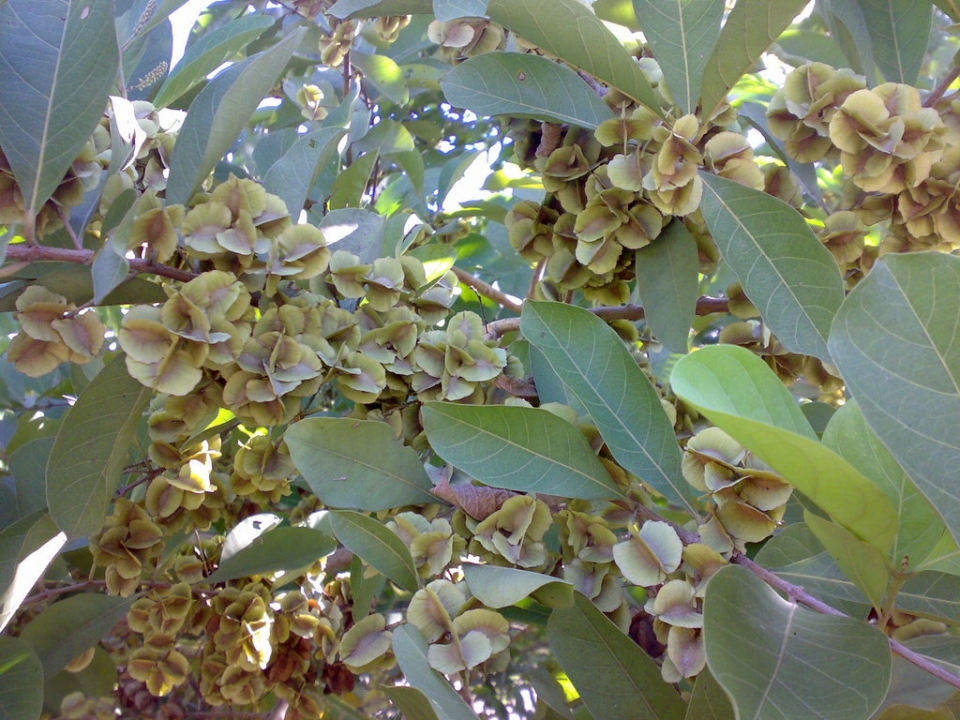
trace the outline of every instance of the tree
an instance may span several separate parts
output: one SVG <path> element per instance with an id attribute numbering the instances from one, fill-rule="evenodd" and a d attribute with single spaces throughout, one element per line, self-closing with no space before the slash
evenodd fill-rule
<path id="1" fill-rule="evenodd" d="M 14 720 L 62 718 L 626 718 L 956 718 L 960 683 L 960 494 L 956 472 L 960 444 L 960 104 L 953 0 L 740 0 L 594 0 L 302 0 L 213 3 L 194 26 L 184 58 L 171 69 L 171 14 L 183 0 L 5 0 L 0 8 L 0 316 L 5 338 L 0 376 L 0 716 Z M 480 165 L 486 168 L 483 198 L 455 198 Z"/>

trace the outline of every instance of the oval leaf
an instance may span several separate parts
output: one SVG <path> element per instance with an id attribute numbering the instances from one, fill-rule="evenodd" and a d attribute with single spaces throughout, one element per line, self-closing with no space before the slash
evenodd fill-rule
<path id="1" fill-rule="evenodd" d="M 0 533 L 0 632 L 5 628 L 28 595 L 64 546 L 67 538 L 54 524 L 48 514 L 38 512 L 20 519 Z"/>
<path id="2" fill-rule="evenodd" d="M 883 50 L 875 54 L 876 65 L 888 81 L 915 85 L 922 67 L 930 38 L 934 7 L 928 2 L 918 3 L 914 0 L 857 0 L 863 11 L 866 27 L 875 48 Z"/>
<path id="3" fill-rule="evenodd" d="M 673 97 L 684 113 L 694 113 L 697 107 L 703 75 L 709 57 L 719 38 L 724 5 L 714 0 L 633 0 L 635 14 L 660 66 Z"/>
<path id="4" fill-rule="evenodd" d="M 469 109 L 483 116 L 504 115 L 519 116 L 575 125 L 592 129 L 613 116 L 613 112 L 589 85 L 572 70 L 542 57 L 518 53 L 497 52 L 483 54 L 459 65 L 441 79 L 441 85 L 447 99 L 452 105 Z"/>
<path id="5" fill-rule="evenodd" d="M 305 33 L 305 28 L 300 28 L 272 48 L 231 66 L 207 84 L 190 105 L 187 117 L 179 133 L 170 163 L 170 170 L 166 199 L 168 204 L 187 204 L 195 191 L 233 144 L 263 98 L 274 85 Z"/>
<path id="6" fill-rule="evenodd" d="M 30 643 L 40 660 L 46 677 L 52 677 L 79 655 L 95 645 L 119 622 L 124 619 L 135 598 L 125 598 L 89 593 L 82 593 L 51 604 L 22 629 L 21 637 Z"/>
<path id="7" fill-rule="evenodd" d="M 0 9 L 0 143 L 17 180 L 28 216 L 36 214 L 57 188 L 69 167 L 89 138 L 101 118 L 117 74 L 119 55 L 111 3 L 72 0 L 7 0 Z"/>
<path id="8" fill-rule="evenodd" d="M 313 491 L 327 506 L 372 511 L 386 510 L 406 505 L 419 505 L 437 501 L 430 491 L 432 485 L 416 452 L 397 439 L 391 426 L 379 421 L 362 421 L 343 418 L 308 418 L 292 425 L 284 435 L 291 457 Z"/>
<path id="9" fill-rule="evenodd" d="M 760 720 L 782 720 L 786 718 L 843 718 L 847 720 L 868 720 L 884 698 L 890 679 L 891 655 L 887 639 L 878 629 L 851 618 L 821 615 L 786 600 L 746 569 L 729 565 L 718 571 L 709 581 L 704 602 L 704 639 L 709 669 L 736 705 L 739 717 Z M 817 689 L 799 693 L 800 688 Z"/>
<path id="10" fill-rule="evenodd" d="M 120 355 L 110 362 L 87 386 L 62 421 L 47 464 L 47 501 L 51 516 L 60 528 L 71 537 L 83 537 L 99 532 L 119 482 L 145 408 L 153 393 L 127 374 L 124 357 Z"/>
<path id="11" fill-rule="evenodd" d="M 28 642 L 21 638 L 2 636 L 0 640 L 0 715 L 6 720 L 35 720 L 40 717 L 43 707 L 43 666 Z"/>
<path id="12" fill-rule="evenodd" d="M 960 539 L 960 492 L 953 474 L 944 470 L 955 466 L 960 454 L 960 347 L 960 258 L 940 253 L 921 253 L 888 257 L 876 264 L 866 279 L 853 290 L 838 315 L 830 336 L 830 349 L 840 371 L 872 429 L 940 513 L 955 539 Z"/>
<path id="13" fill-rule="evenodd" d="M 589 413 L 614 457 L 621 465 L 672 501 L 683 503 L 694 515 L 693 490 L 681 477 L 680 452 L 672 426 L 651 383 L 637 365 L 614 330 L 589 311 L 566 304 L 528 301 L 524 306 L 521 319 L 521 332 L 540 352 L 569 390 Z"/>
<path id="14" fill-rule="evenodd" d="M 593 717 L 608 720 L 679 720 L 685 717 L 686 706 L 675 689 L 663 682 L 659 666 L 582 594 L 575 592 L 573 605 L 553 610 L 547 625 L 547 636 L 554 655 L 573 683 Z"/>
<path id="15" fill-rule="evenodd" d="M 488 13 L 491 19 L 541 48 L 626 94 L 661 116 L 658 98 L 636 61 L 590 7 L 576 0 L 489 0 Z"/>
<path id="16" fill-rule="evenodd" d="M 747 295 L 760 311 L 764 320 L 788 350 L 816 356 L 829 362 L 826 342 L 831 323 L 844 297 L 843 281 L 837 264 L 830 252 L 819 240 L 799 213 L 781 200 L 733 181 L 703 172 L 704 189 L 701 209 L 706 222 L 725 260 L 740 280 Z"/>
<path id="17" fill-rule="evenodd" d="M 463 564 L 463 570 L 465 579 L 472 595 L 487 607 L 497 609 L 511 606 L 523 600 L 547 585 L 555 585 L 558 590 L 564 589 L 572 602 L 573 585 L 568 582 L 543 574 L 506 567 L 500 567 L 491 565 Z"/>
<path id="18" fill-rule="evenodd" d="M 478 720 L 477 716 L 444 678 L 429 665 L 427 657 L 428 646 L 419 630 L 406 623 L 395 630 L 393 636 L 393 652 L 408 684 L 426 695 L 437 714 L 446 720 Z"/>
<path id="19" fill-rule="evenodd" d="M 361 559 L 400 587 L 411 592 L 416 590 L 420 587 L 419 578 L 411 553 L 398 535 L 376 520 L 360 513 L 349 511 L 333 511 L 330 515 L 331 528 L 340 542 Z"/>
<path id="20" fill-rule="evenodd" d="M 645 312 L 645 320 L 656 338 L 670 351 L 682 354 L 687 352 L 690 329 L 696 314 L 696 304 L 699 294 L 699 252 L 695 238 L 679 219 L 670 222 L 659 238 L 636 252 L 637 291 Z"/>
<path id="21" fill-rule="evenodd" d="M 837 454 L 821 444 L 789 393 L 779 379 L 761 359 L 746 349 L 735 346 L 710 346 L 682 358 L 671 373 L 671 385 L 678 396 L 698 409 L 714 423 L 782 475 L 835 520 L 860 538 L 885 553 L 889 550 L 897 533 L 897 516 L 892 504 L 882 490 Z"/>
<path id="22" fill-rule="evenodd" d="M 161 108 L 168 106 L 241 50 L 249 43 L 264 33 L 276 21 L 271 16 L 251 14 L 242 16 L 207 34 L 201 36 L 189 47 L 161 87 L 153 102 L 156 107 Z"/>
<path id="23" fill-rule="evenodd" d="M 283 571 L 294 571 L 306 567 L 335 550 L 337 545 L 331 538 L 319 531 L 308 527 L 278 527 L 260 535 L 247 545 L 224 560 L 213 574 L 203 579 L 203 583 L 218 583 L 252 575 L 273 573 Z"/>
<path id="24" fill-rule="evenodd" d="M 475 406 L 433 402 L 425 405 L 422 411 L 424 427 L 432 448 L 440 457 L 487 485 L 519 491 L 586 499 L 610 499 L 623 496 L 579 430 L 568 422 L 545 410 L 534 408 L 495 405 Z"/>

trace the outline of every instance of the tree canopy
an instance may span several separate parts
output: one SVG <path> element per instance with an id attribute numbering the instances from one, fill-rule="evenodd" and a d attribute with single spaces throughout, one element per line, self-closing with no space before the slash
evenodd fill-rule
<path id="1" fill-rule="evenodd" d="M 953 0 L 223 0 L 202 11 L 176 64 L 170 16 L 185 0 L 0 0 L 0 719 L 133 718 L 663 720 L 949 720 L 960 717 L 960 122 L 959 7 Z"/>

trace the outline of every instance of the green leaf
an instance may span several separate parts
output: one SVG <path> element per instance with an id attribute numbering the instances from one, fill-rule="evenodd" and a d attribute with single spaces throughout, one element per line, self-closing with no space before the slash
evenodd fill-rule
<path id="1" fill-rule="evenodd" d="M 834 452 L 820 443 L 788 391 L 770 368 L 758 357 L 743 347 L 715 345 L 706 347 L 679 360 L 671 375 L 671 384 L 678 397 L 691 404 L 785 478 L 835 520 L 859 537 L 884 552 L 888 552 L 897 533 L 897 517 L 893 505 L 880 488 Z"/>
<path id="2" fill-rule="evenodd" d="M 124 619 L 135 598 L 125 598 L 89 593 L 81 593 L 51 604 L 23 628 L 20 637 L 30 643 L 42 663 L 44 675 L 51 678 L 75 658 L 100 641 L 119 622 Z"/>
<path id="3" fill-rule="evenodd" d="M 472 595 L 487 607 L 497 609 L 511 606 L 525 599 L 542 588 L 551 585 L 567 600 L 566 605 L 573 602 L 573 587 L 570 583 L 548 575 L 512 568 L 467 563 L 463 565 L 464 577 Z"/>
<path id="4" fill-rule="evenodd" d="M 129 262 L 118 250 L 114 243 L 107 242 L 103 245 L 96 255 L 92 264 L 91 271 L 93 286 L 93 303 L 98 304 L 129 277 Z"/>
<path id="5" fill-rule="evenodd" d="M 696 678 L 691 699 L 688 706 L 686 720 L 737 720 L 734 708 L 726 693 L 710 672 L 709 668 L 705 668 Z"/>
<path id="6" fill-rule="evenodd" d="M 0 636 L 0 716 L 6 720 L 37 720 L 41 715 L 43 707 L 43 669 L 41 663 L 28 642 L 21 638 L 15 637 Z"/>
<path id="7" fill-rule="evenodd" d="M 547 625 L 547 637 L 554 656 L 566 672 L 593 716 L 605 720 L 678 720 L 685 717 L 686 706 L 675 689 L 663 682 L 659 666 L 584 596 L 577 592 L 571 606 L 553 610 Z"/>
<path id="8" fill-rule="evenodd" d="M 804 512 L 804 518 L 807 526 L 820 541 L 834 559 L 845 575 L 853 581 L 865 594 L 877 609 L 881 608 L 891 580 L 891 571 L 883 555 L 874 547 L 858 539 L 846 529 L 812 513 Z"/>
<path id="9" fill-rule="evenodd" d="M 672 501 L 682 503 L 696 516 L 692 489 L 682 478 L 680 470 L 680 453 L 672 426 L 660 402 L 659 396 L 615 331 L 589 311 L 566 304 L 528 301 L 524 306 L 521 319 L 521 332 L 539 350 L 568 389 L 587 410 L 614 457 L 623 467 Z"/>
<path id="10" fill-rule="evenodd" d="M 307 527 L 277 527 L 262 534 L 240 550 L 223 561 L 215 572 L 203 580 L 204 583 L 218 583 L 259 574 L 296 571 L 310 565 L 320 558 L 329 554 L 338 547 L 332 539 L 320 531 Z"/>
<path id="11" fill-rule="evenodd" d="M 704 72 L 701 97 L 704 118 L 711 118 L 719 105 L 725 101 L 730 90 L 807 5 L 806 0 L 739 0 L 727 17 Z"/>
<path id="12" fill-rule="evenodd" d="M 117 74 L 119 55 L 111 3 L 71 0 L 8 0 L 0 9 L 0 120 L 0 141 L 22 194 L 27 216 L 35 216 L 57 188 L 71 164 L 88 140 L 101 118 Z"/>
<path id="13" fill-rule="evenodd" d="M 875 48 L 883 49 L 875 55 L 876 64 L 888 81 L 912 85 L 916 84 L 923 63 L 930 37 L 934 9 L 930 2 L 917 2 L 913 0 L 857 0 L 863 11 L 867 30 Z"/>
<path id="14" fill-rule="evenodd" d="M 46 512 L 37 512 L 23 518 L 6 528 L 0 535 L 0 632 L 4 629 L 66 542 L 66 537 L 54 524 Z"/>
<path id="15" fill-rule="evenodd" d="M 714 0 L 670 0 L 658 2 L 654 0 L 633 0 L 636 17 L 664 74 L 665 79 L 674 99 L 684 113 L 694 113 L 698 103 L 703 75 L 709 57 L 719 39 L 724 6 Z"/>
<path id="16" fill-rule="evenodd" d="M 792 28 L 782 34 L 777 41 L 778 50 L 776 46 L 770 50 L 783 60 L 791 60 L 793 64 L 799 65 L 805 62 L 822 62 L 836 68 L 845 67 L 849 64 L 837 43 L 831 36 L 811 30 L 803 30 Z"/>
<path id="17" fill-rule="evenodd" d="M 187 50 L 161 87 L 153 101 L 154 105 L 159 108 L 166 107 L 185 94 L 197 84 L 205 80 L 207 76 L 225 62 L 231 59 L 252 41 L 259 37 L 275 22 L 274 18 L 264 15 L 251 14 L 242 16 L 226 24 L 207 34 L 201 35 Z"/>
<path id="18" fill-rule="evenodd" d="M 431 447 L 441 458 L 487 485 L 519 491 L 585 499 L 611 499 L 623 496 L 623 491 L 617 487 L 581 432 L 569 422 L 545 410 L 525 407 L 496 405 L 477 406 L 432 402 L 424 405 L 422 410 L 423 424 Z"/>
<path id="19" fill-rule="evenodd" d="M 417 452 L 397 439 L 391 426 L 383 422 L 354 420 L 346 418 L 308 418 L 292 425 L 285 433 L 284 438 L 293 460 L 312 490 L 327 506 L 372 511 L 391 509 L 406 505 L 420 505 L 438 501 L 431 493 L 432 485 Z"/>
<path id="20" fill-rule="evenodd" d="M 636 259 L 637 290 L 645 312 L 645 319 L 655 337 L 670 351 L 682 354 L 687 352 L 691 325 L 695 317 L 697 300 L 699 296 L 699 253 L 696 241 L 687 228 L 678 218 L 669 223 L 661 235 L 649 245 L 637 251 Z"/>
<path id="21" fill-rule="evenodd" d="M 601 19 L 605 21 L 621 25 L 635 32 L 639 32 L 640 28 L 637 22 L 633 4 L 631 0 L 595 0 L 593 7 L 595 14 Z"/>
<path id="22" fill-rule="evenodd" d="M 333 184 L 333 190 L 328 202 L 328 208 L 333 209 L 342 209 L 350 207 L 358 207 L 364 204 L 364 196 L 379 156 L 379 150 L 373 150 L 355 159 L 351 165 L 338 174 Z"/>
<path id="23" fill-rule="evenodd" d="M 814 596 L 848 615 L 856 617 L 865 617 L 872 607 L 868 599 L 839 568 L 835 561 L 808 527 L 803 522 L 795 522 L 766 542 L 755 558 L 758 563 L 774 572 L 785 580 L 802 587 Z"/>
<path id="24" fill-rule="evenodd" d="M 403 624 L 394 630 L 393 639 L 393 652 L 408 684 L 426 695 L 438 716 L 446 720 L 478 720 L 477 716 L 444 678 L 429 665 L 427 657 L 428 646 L 419 630 L 411 625 Z"/>
<path id="25" fill-rule="evenodd" d="M 376 520 L 360 513 L 351 511 L 336 510 L 331 512 L 330 517 L 331 526 L 338 540 L 366 563 L 388 578 L 399 587 L 412 592 L 417 590 L 421 584 L 410 551 L 398 535 Z"/>
<path id="26" fill-rule="evenodd" d="M 432 0 L 337 0 L 326 13 L 341 19 L 360 17 L 375 17 L 385 15 L 426 14 L 432 11 Z"/>
<path id="27" fill-rule="evenodd" d="M 228 68 L 208 83 L 191 103 L 186 120 L 180 130 L 170 163 L 170 170 L 166 199 L 168 204 L 187 204 L 195 191 L 206 178 L 234 143 L 265 95 L 270 91 L 302 39 L 306 29 L 301 27 L 269 50 L 250 57 Z"/>
<path id="28" fill-rule="evenodd" d="M 833 415 L 823 435 L 823 444 L 835 451 L 883 490 L 893 504 L 899 518 L 899 531 L 890 556 L 897 567 L 906 559 L 910 568 L 915 568 L 926 559 L 935 560 L 930 554 L 943 538 L 949 538 L 942 518 L 926 497 L 922 495 L 891 454 L 868 425 L 856 400 L 850 399 Z M 954 542 L 952 552 L 960 552 Z"/>
<path id="29" fill-rule="evenodd" d="M 897 608 L 906 612 L 945 621 L 954 625 L 960 623 L 960 577 L 950 574 L 929 571 L 917 573 L 904 583 L 897 595 Z"/>
<path id="30" fill-rule="evenodd" d="M 122 475 L 144 411 L 153 392 L 130 377 L 126 369 L 124 356 L 119 355 L 106 366 L 84 390 L 63 419 L 47 464 L 47 500 L 51 515 L 59 527 L 71 537 L 83 537 L 99 531 Z"/>
<path id="31" fill-rule="evenodd" d="M 489 0 L 488 13 L 491 19 L 532 43 L 622 92 L 662 116 L 657 95 L 634 59 L 621 43 L 588 6 L 576 0 Z"/>
<path id="32" fill-rule="evenodd" d="M 358 256 L 361 263 L 372 263 L 374 259 L 384 256 L 384 217 L 378 214 L 365 209 L 347 208 L 332 210 L 325 215 L 318 226 L 323 232 L 325 238 L 332 251 L 343 250 Z"/>
<path id="33" fill-rule="evenodd" d="M 467 108 L 482 116 L 506 115 L 565 123 L 592 129 L 613 116 L 613 112 L 587 83 L 572 70 L 547 59 L 535 55 L 507 52 L 485 53 L 462 63 L 442 77 L 441 86 L 448 102 L 457 107 Z"/>
<path id="34" fill-rule="evenodd" d="M 830 32 L 846 58 L 851 69 L 866 76 L 867 82 L 871 86 L 875 84 L 876 69 L 874 64 L 873 45 L 867 27 L 867 23 L 861 6 L 857 0 L 821 0 L 817 6 L 828 27 Z"/>
<path id="35" fill-rule="evenodd" d="M 781 200 L 728 179 L 702 172 L 704 191 L 701 209 L 707 225 L 725 260 L 740 280 L 746 294 L 759 310 L 764 320 L 788 350 L 829 360 L 826 342 L 831 323 L 842 302 L 844 294 L 843 280 L 833 255 L 819 240 L 799 213 Z"/>
<path id="36" fill-rule="evenodd" d="M 405 105 L 409 100 L 409 89 L 402 70 L 394 60 L 384 55 L 363 53 L 354 50 L 351 54 L 351 61 L 364 75 L 366 80 L 384 96 L 398 105 Z"/>
<path id="37" fill-rule="evenodd" d="M 830 351 L 848 387 L 877 436 L 941 514 L 955 539 L 960 539 L 960 488 L 947 468 L 955 467 L 960 451 L 960 345 L 960 258 L 940 253 L 919 253 L 888 257 L 876 263 L 868 276 L 851 292 L 837 316 L 830 337 Z"/>
<path id="38" fill-rule="evenodd" d="M 434 14 L 439 21 L 445 22 L 463 17 L 484 17 L 487 11 L 487 7 L 489 0 L 433 0 L 433 4 Z"/>
<path id="39" fill-rule="evenodd" d="M 428 697 L 421 691 L 413 687 L 396 686 L 394 687 L 384 687 L 383 690 L 392 703 L 401 711 L 404 720 L 439 720 L 436 712 Z"/>
<path id="40" fill-rule="evenodd" d="M 323 128 L 302 136 L 263 174 L 263 184 L 267 191 L 281 196 L 292 218 L 296 219 L 305 205 L 308 196 L 321 171 L 332 162 L 337 152 L 337 144 L 346 131 L 341 128 Z"/>
<path id="41" fill-rule="evenodd" d="M 887 639 L 878 629 L 851 618 L 821 615 L 784 599 L 749 571 L 738 566 L 727 566 L 718 571 L 708 583 L 704 603 L 704 638 L 708 667 L 736 705 L 739 718 L 779 720 L 786 718 L 843 718 L 847 720 L 867 720 L 883 700 L 890 679 L 891 657 Z"/>

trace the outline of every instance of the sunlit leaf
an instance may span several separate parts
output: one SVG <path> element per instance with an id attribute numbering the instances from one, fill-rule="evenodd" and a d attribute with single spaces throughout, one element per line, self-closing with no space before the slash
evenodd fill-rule
<path id="1" fill-rule="evenodd" d="M 0 143 L 17 180 L 28 216 L 36 214 L 53 193 L 101 118 L 117 74 L 119 55 L 111 3 L 71 0 L 9 0 L 0 6 L 0 107 Z"/>
<path id="2" fill-rule="evenodd" d="M 874 547 L 860 540 L 844 528 L 811 512 L 804 512 L 804 519 L 808 527 L 821 542 L 843 571 L 867 596 L 876 608 L 881 608 L 891 580 L 891 570 L 883 555 Z"/>
<path id="3" fill-rule="evenodd" d="M 547 635 L 553 655 L 566 672 L 593 716 L 607 720 L 679 720 L 685 717 L 686 706 L 675 689 L 662 680 L 659 666 L 634 642 L 618 628 L 582 594 L 575 592 L 573 605 L 553 610 L 547 625 Z"/>
<path id="4" fill-rule="evenodd" d="M 439 456 L 487 485 L 519 491 L 588 499 L 612 499 L 623 495 L 578 429 L 563 419 L 543 409 L 497 405 L 475 406 L 433 402 L 425 405 L 422 412 L 424 425 L 430 445 Z"/>
<path id="5" fill-rule="evenodd" d="M 599 318 L 584 309 L 564 304 L 528 301 L 524 306 L 521 322 L 521 332 L 540 352 L 569 390 L 589 413 L 614 457 L 621 465 L 672 501 L 684 504 L 694 513 L 693 490 L 682 478 L 680 471 L 680 453 L 671 424 L 652 385 L 627 350 L 619 336 Z"/>
<path id="6" fill-rule="evenodd" d="M 699 293 L 699 255 L 696 240 L 681 221 L 675 220 L 668 224 L 662 233 L 652 244 L 637 251 L 636 259 L 637 291 L 645 311 L 645 319 L 655 337 L 670 351 L 682 354 L 687 352 L 691 325 L 695 317 L 696 303 Z"/>
<path id="7" fill-rule="evenodd" d="M 334 540 L 321 532 L 309 527 L 277 527 L 258 536 L 247 545 L 222 561 L 215 572 L 203 580 L 207 583 L 218 583 L 253 575 L 274 573 L 282 571 L 294 571 L 307 567 L 319 559 L 331 553 L 337 546 Z"/>
<path id="8" fill-rule="evenodd" d="M 46 513 L 36 512 L 23 518 L 6 528 L 0 535 L 0 632 L 8 625 L 13 616 L 65 544 L 67 538 L 54 524 Z"/>
<path id="9" fill-rule="evenodd" d="M 198 83 L 206 79 L 208 75 L 271 27 L 275 21 L 271 16 L 257 14 L 248 14 L 240 17 L 200 37 L 186 49 L 184 55 L 159 90 L 153 102 L 156 107 L 166 107 L 186 93 Z"/>
<path id="10" fill-rule="evenodd" d="M 355 159 L 351 165 L 337 175 L 332 187 L 332 193 L 328 202 L 328 206 L 331 210 L 358 207 L 364 204 L 364 198 L 380 152 L 375 149 Z"/>
<path id="11" fill-rule="evenodd" d="M 940 253 L 892 255 L 878 262 L 864 281 L 849 295 L 835 321 L 830 338 L 830 350 L 843 377 L 873 430 L 943 517 L 954 538 L 960 538 L 960 489 L 950 471 L 960 454 L 960 356 L 960 258 Z"/>
<path id="12" fill-rule="evenodd" d="M 657 96 L 635 60 L 590 8 L 577 0 L 489 0 L 488 13 L 491 19 L 541 48 L 619 90 L 657 113 L 661 113 Z"/>
<path id="13" fill-rule="evenodd" d="M 292 217 L 296 219 L 305 204 L 311 189 L 322 171 L 335 158 L 338 142 L 346 131 L 340 128 L 323 128 L 302 136 L 267 170 L 263 177 L 263 185 L 268 191 L 280 196 Z"/>
<path id="14" fill-rule="evenodd" d="M 878 629 L 851 618 L 822 615 L 785 600 L 748 570 L 734 565 L 718 571 L 709 581 L 704 602 L 704 638 L 709 669 L 737 707 L 739 717 L 766 720 L 800 717 L 844 718 L 851 720 L 868 720 L 883 699 L 890 679 L 891 657 L 887 639 Z M 800 688 L 816 688 L 816 692 L 801 692 Z"/>
<path id="15" fill-rule="evenodd" d="M 327 506 L 372 511 L 390 509 L 406 505 L 417 505 L 437 501 L 430 491 L 432 485 L 416 452 L 397 439 L 391 426 L 382 422 L 353 420 L 345 418 L 308 418 L 293 425 L 286 431 L 284 438 L 294 462 L 314 492 Z"/>
<path id="16" fill-rule="evenodd" d="M 612 111 L 586 82 L 570 69 L 539 56 L 516 53 L 499 52 L 483 54 L 460 64 L 444 76 L 441 83 L 446 98 L 452 105 L 469 109 L 481 116 L 506 115 L 525 117 L 570 124 L 592 129 L 613 116 Z"/>
<path id="17" fill-rule="evenodd" d="M 704 70 L 720 35 L 724 6 L 714 0 L 670 0 L 658 2 L 654 0 L 633 0 L 636 17 L 660 65 L 673 97 L 684 113 L 693 113 L 697 107 Z"/>
<path id="18" fill-rule="evenodd" d="M 381 573 L 401 588 L 411 591 L 417 590 L 419 586 L 419 579 L 410 550 L 397 534 L 376 520 L 358 512 L 338 510 L 330 513 L 331 528 L 339 541 L 367 564 Z"/>
<path id="19" fill-rule="evenodd" d="M 55 440 L 47 465 L 47 500 L 51 515 L 59 527 L 71 537 L 91 535 L 99 531 L 129 458 L 130 449 L 152 391 L 128 376 L 124 356 L 118 356 L 107 365 L 85 389 L 66 415 Z"/>
<path id="20" fill-rule="evenodd" d="M 40 717 L 43 707 L 43 666 L 29 643 L 22 638 L 3 636 L 0 639 L 0 714 L 6 720 L 35 720 Z"/>
<path id="21" fill-rule="evenodd" d="M 409 92 L 408 85 L 401 69 L 394 60 L 384 55 L 369 54 L 360 52 L 352 52 L 351 57 L 353 64 L 361 70 L 368 81 L 381 93 L 390 100 L 400 105 L 406 104 L 409 99 Z"/>
<path id="22" fill-rule="evenodd" d="M 185 204 L 233 144 L 264 96 L 268 94 L 303 37 L 306 28 L 300 28 L 268 50 L 248 58 L 226 69 L 205 86 L 191 104 L 185 121 L 179 132 L 171 160 L 166 199 L 168 204 Z"/>
<path id="23" fill-rule="evenodd" d="M 375 17 L 383 15 L 425 14 L 432 12 L 432 0 L 337 0 L 327 12 L 335 17 L 342 19 L 353 17 Z"/>
<path id="24" fill-rule="evenodd" d="M 802 10 L 808 4 L 806 0 L 739 0 L 725 21 L 720 36 L 706 65 L 703 76 L 701 97 L 704 117 L 710 117 L 737 82 L 750 68 Z"/>
<path id="25" fill-rule="evenodd" d="M 758 357 L 744 348 L 728 345 L 717 345 L 704 348 L 680 359 L 671 375 L 671 384 L 678 396 L 698 409 L 712 421 L 780 474 L 834 519 L 863 540 L 887 553 L 897 533 L 897 518 L 893 505 L 881 489 L 837 454 L 820 443 L 788 391 L 769 367 Z"/>
<path id="26" fill-rule="evenodd" d="M 444 22 L 457 19 L 461 17 L 482 17 L 486 15 L 487 7 L 489 0 L 433 0 L 433 8 L 436 19 Z"/>
<path id="27" fill-rule="evenodd" d="M 703 172 L 704 192 L 701 210 L 708 227 L 724 258 L 741 282 L 746 294 L 759 310 L 763 319 L 788 350 L 813 355 L 829 361 L 826 342 L 831 323 L 843 299 L 843 281 L 833 256 L 816 236 L 799 213 L 781 200 L 728 179 Z"/>

